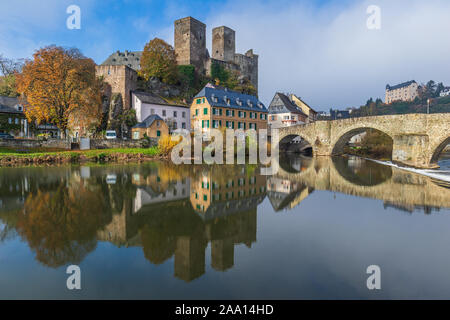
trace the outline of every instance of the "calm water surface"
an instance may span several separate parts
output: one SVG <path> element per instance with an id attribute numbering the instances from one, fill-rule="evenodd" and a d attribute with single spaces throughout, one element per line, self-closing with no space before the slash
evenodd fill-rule
<path id="1" fill-rule="evenodd" d="M 356 158 L 308 158 L 297 156 L 282 160 L 279 172 L 273 176 L 261 176 L 256 166 L 192 166 L 178 167 L 165 163 L 48 167 L 0 168 L 0 298 L 54 298 L 75 299 L 82 298 L 165 299 L 309 299 L 318 298 L 331 299 L 348 298 L 367 299 L 390 298 L 450 298 L 450 186 L 446 183 L 413 173 Z M 72 292 L 66 288 L 66 267 L 72 264 L 80 265 L 82 275 L 82 290 Z M 366 286 L 366 267 L 376 264 L 381 268 L 381 290 L 369 291 Z M 442 158 L 441 166 L 450 170 L 449 155 Z"/>

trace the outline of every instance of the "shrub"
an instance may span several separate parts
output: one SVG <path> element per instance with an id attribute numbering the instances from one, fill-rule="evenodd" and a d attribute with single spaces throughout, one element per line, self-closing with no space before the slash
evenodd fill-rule
<path id="1" fill-rule="evenodd" d="M 105 153 L 100 153 L 98 156 L 98 161 L 103 162 L 104 162 L 107 156 L 107 154 Z"/>
<path id="2" fill-rule="evenodd" d="M 80 155 L 77 153 L 71 153 L 70 156 L 71 162 L 75 162 L 74 163 L 79 161 Z"/>
<path id="3" fill-rule="evenodd" d="M 161 154 L 166 155 L 168 155 L 177 144 L 181 142 L 181 138 L 180 136 L 178 141 L 173 141 L 170 135 L 165 135 L 161 137 L 158 142 L 158 146 L 161 153 Z"/>

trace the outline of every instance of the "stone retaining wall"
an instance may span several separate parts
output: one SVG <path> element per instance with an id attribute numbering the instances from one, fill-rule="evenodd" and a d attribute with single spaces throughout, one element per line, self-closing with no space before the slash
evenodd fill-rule
<path id="1" fill-rule="evenodd" d="M 0 147 L 4 147 L 18 149 L 16 150 L 35 148 L 41 148 L 58 149 L 71 150 L 71 142 L 66 140 L 56 139 L 41 140 L 29 139 L 0 139 Z M 149 147 L 146 145 L 144 140 L 124 140 L 116 139 L 112 140 L 100 139 L 90 139 L 90 149 L 99 149 L 122 148 L 136 148 Z M 150 138 L 150 146 L 157 145 L 157 138 Z"/>
<path id="2" fill-rule="evenodd" d="M 145 145 L 145 140 L 127 140 L 113 139 L 109 140 L 103 139 L 99 139 L 95 140 L 93 139 L 91 140 L 90 141 L 90 148 L 93 149 L 99 149 L 122 148 L 137 148 L 148 147 L 146 146 Z M 150 138 L 150 146 L 153 146 L 157 144 L 157 139 L 153 138 Z"/>
<path id="3" fill-rule="evenodd" d="M 60 149 L 71 150 L 71 143 L 65 140 L 55 139 L 49 139 L 45 141 L 44 140 L 26 139 L 0 139 L 0 147 L 4 147 L 20 149 L 37 148 L 45 148 Z"/>

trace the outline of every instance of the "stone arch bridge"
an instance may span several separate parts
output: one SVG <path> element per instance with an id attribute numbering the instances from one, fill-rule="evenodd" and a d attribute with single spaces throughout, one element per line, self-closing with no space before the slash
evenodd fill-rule
<path id="1" fill-rule="evenodd" d="M 368 129 L 373 129 L 383 132 L 392 138 L 393 144 L 392 161 L 406 165 L 421 168 L 428 168 L 437 167 L 437 161 L 440 153 L 450 142 L 450 113 L 440 113 L 436 114 L 416 114 L 394 115 L 376 116 L 314 122 L 309 124 L 280 128 L 278 132 L 278 140 L 279 144 L 283 139 L 300 136 L 312 146 L 313 156 L 329 156 L 342 154 L 345 145 L 351 137 Z"/>

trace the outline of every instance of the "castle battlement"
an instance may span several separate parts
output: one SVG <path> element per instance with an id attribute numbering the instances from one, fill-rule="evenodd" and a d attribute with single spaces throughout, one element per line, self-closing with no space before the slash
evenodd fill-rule
<path id="1" fill-rule="evenodd" d="M 175 51 L 177 55 L 177 61 L 179 65 L 194 65 L 197 71 L 203 74 L 210 75 L 212 62 L 218 62 L 226 69 L 232 71 L 239 71 L 241 75 L 249 79 L 256 89 L 258 88 L 258 55 L 254 54 L 252 48 L 244 54 L 235 53 L 236 41 L 236 32 L 232 29 L 226 26 L 215 27 L 212 31 L 212 54 L 211 56 L 206 48 L 206 25 L 203 23 L 191 17 L 187 17 L 175 21 L 174 26 L 174 37 Z"/>

